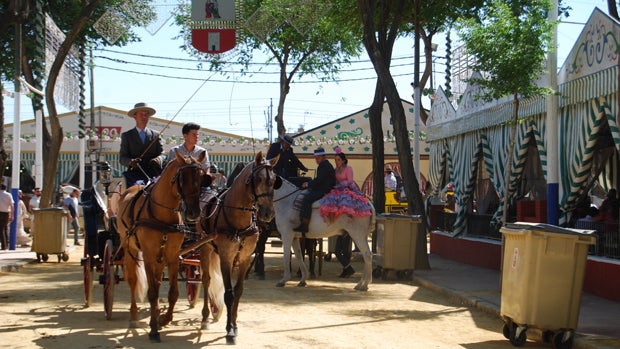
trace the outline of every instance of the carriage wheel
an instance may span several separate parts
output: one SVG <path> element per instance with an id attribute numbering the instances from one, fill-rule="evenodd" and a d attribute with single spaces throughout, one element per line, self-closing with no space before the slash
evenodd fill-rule
<path id="1" fill-rule="evenodd" d="M 90 307 L 92 303 L 93 276 L 93 272 L 92 267 L 91 260 L 90 256 L 86 256 L 83 261 L 84 287 L 84 299 L 86 307 Z"/>
<path id="2" fill-rule="evenodd" d="M 103 264 L 104 302 L 104 306 L 105 316 L 107 320 L 110 320 L 112 316 L 112 312 L 114 295 L 114 290 L 116 281 L 112 257 L 114 250 L 114 248 L 112 240 L 107 240 L 104 248 L 103 259 Z"/>
<path id="3" fill-rule="evenodd" d="M 62 261 L 67 262 L 69 259 L 69 255 L 67 253 L 63 252 L 61 257 Z"/>
<path id="4" fill-rule="evenodd" d="M 201 278 L 199 270 L 199 267 L 195 266 L 186 266 L 185 271 L 186 269 L 186 287 L 187 297 L 189 304 L 191 308 L 195 307 L 196 303 L 198 302 L 201 283 Z"/>

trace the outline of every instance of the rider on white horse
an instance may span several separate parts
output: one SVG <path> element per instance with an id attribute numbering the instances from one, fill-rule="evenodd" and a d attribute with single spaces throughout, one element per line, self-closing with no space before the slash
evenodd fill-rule
<path id="1" fill-rule="evenodd" d="M 309 189 L 301 204 L 300 218 L 301 224 L 292 230 L 303 234 L 308 232 L 308 226 L 312 210 L 312 203 L 320 199 L 326 194 L 331 191 L 335 184 L 335 170 L 333 166 L 326 157 L 326 151 L 322 148 L 317 148 L 314 152 L 315 161 L 318 165 L 315 178 L 308 182 L 302 184 L 302 189 Z"/>

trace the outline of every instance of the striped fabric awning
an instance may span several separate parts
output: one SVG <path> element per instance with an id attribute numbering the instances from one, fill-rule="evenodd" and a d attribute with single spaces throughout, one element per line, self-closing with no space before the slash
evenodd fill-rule
<path id="1" fill-rule="evenodd" d="M 575 104 L 561 109 L 560 128 L 560 143 L 565 147 L 560 153 L 560 173 L 562 173 L 560 186 L 561 192 L 559 224 L 564 225 L 570 220 L 570 213 L 575 207 L 580 196 L 584 190 L 590 175 L 598 132 L 604 120 L 608 121 L 609 127 L 617 150 L 620 145 L 620 137 L 618 133 L 616 114 L 617 95 L 613 94 L 605 97 L 594 98 L 584 103 Z"/>

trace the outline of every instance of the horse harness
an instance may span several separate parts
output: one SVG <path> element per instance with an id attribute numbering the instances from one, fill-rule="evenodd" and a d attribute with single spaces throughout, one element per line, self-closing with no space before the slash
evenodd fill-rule
<path id="1" fill-rule="evenodd" d="M 168 233 L 179 233 L 186 234 L 191 231 L 186 224 L 172 224 L 163 222 L 155 218 L 151 208 L 153 204 L 171 211 L 183 212 L 182 208 L 185 204 L 185 196 L 183 192 L 181 184 L 182 180 L 182 170 L 189 168 L 201 168 L 199 164 L 193 163 L 187 165 L 181 166 L 177 169 L 177 173 L 173 177 L 171 183 L 176 183 L 177 195 L 179 198 L 179 206 L 175 208 L 166 206 L 154 200 L 150 194 L 155 184 L 156 183 L 152 182 L 142 188 L 131 200 L 127 208 L 131 214 L 131 220 L 129 223 L 122 219 L 121 222 L 126 229 L 126 235 L 125 240 L 129 239 L 130 236 L 134 236 L 139 249 L 140 243 L 138 238 L 135 234 L 135 229 L 141 226 L 145 226 L 162 232 L 162 240 L 160 243 L 160 253 L 157 260 L 159 262 L 163 262 L 163 250 L 166 244 Z M 133 217 L 140 217 L 145 208 L 149 218 L 138 220 Z M 139 199 L 144 196 L 144 199 L 136 212 L 136 205 Z M 200 194 L 199 190 L 198 193 L 192 193 L 191 196 Z M 127 217 L 124 213 L 120 217 Z M 199 186 L 195 181 L 194 185 Z M 132 257 L 137 260 L 137 256 Z"/>
<path id="2" fill-rule="evenodd" d="M 239 240 L 243 241 L 246 237 L 259 233 L 256 214 L 257 212 L 256 203 L 260 197 L 274 195 L 271 193 L 263 193 L 257 194 L 254 179 L 261 169 L 267 169 L 271 165 L 264 164 L 253 167 L 252 172 L 245 181 L 245 185 L 251 185 L 252 193 L 252 203 L 251 207 L 233 206 L 223 204 L 229 192 L 230 187 L 218 193 L 209 199 L 201 213 L 200 222 L 202 230 L 206 232 L 208 236 L 213 234 L 218 224 L 219 217 L 223 216 L 226 226 L 231 228 L 223 231 L 232 240 Z M 235 228 L 233 223 L 228 216 L 225 209 L 231 209 L 245 211 L 250 211 L 252 214 L 249 226 L 241 228 Z M 267 180 L 269 183 L 272 179 L 267 170 Z"/>

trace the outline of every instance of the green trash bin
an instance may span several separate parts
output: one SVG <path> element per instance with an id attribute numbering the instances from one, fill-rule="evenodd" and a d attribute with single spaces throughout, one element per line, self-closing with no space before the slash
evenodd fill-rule
<path id="1" fill-rule="evenodd" d="M 505 323 L 503 332 L 513 345 L 520 346 L 526 342 L 526 332 L 528 328 L 537 328 L 543 331 L 545 340 L 552 340 L 555 348 L 570 348 L 578 320 L 581 296 L 589 246 L 596 242 L 594 231 L 561 228 L 554 225 L 517 222 L 501 228 L 504 249 L 502 267 L 501 307 L 500 314 Z"/>
<path id="2" fill-rule="evenodd" d="M 36 252 L 38 261 L 47 261 L 50 254 L 58 254 L 58 262 L 68 260 L 68 255 L 66 252 L 66 239 L 68 228 L 67 210 L 59 207 L 52 208 L 34 209 L 35 228 L 31 251 Z"/>
<path id="3" fill-rule="evenodd" d="M 386 213 L 378 215 L 376 219 L 377 246 L 376 261 L 377 266 L 373 272 L 373 276 L 385 278 L 390 270 L 396 271 L 399 278 L 411 277 L 415 266 L 415 256 L 417 236 L 422 223 L 422 218 L 418 215 L 407 215 Z"/>

